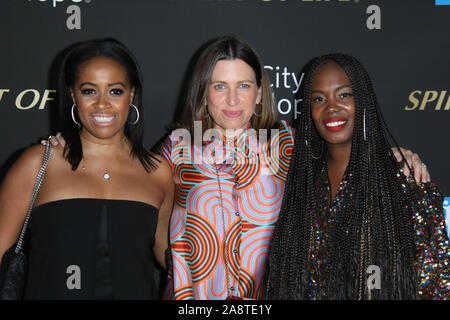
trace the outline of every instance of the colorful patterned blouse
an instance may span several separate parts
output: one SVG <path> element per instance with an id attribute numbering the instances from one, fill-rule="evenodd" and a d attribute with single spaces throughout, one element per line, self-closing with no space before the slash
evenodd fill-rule
<path id="1" fill-rule="evenodd" d="M 274 130 L 270 138 L 265 140 L 257 139 L 251 133 L 252 129 L 247 130 L 238 137 L 227 139 L 213 130 L 209 137 L 204 137 L 201 147 L 190 145 L 182 134 L 173 133 L 165 142 L 160 152 L 171 163 L 176 181 L 176 190 L 175 201 L 170 224 L 170 239 L 173 263 L 173 299 L 224 299 L 229 295 L 256 299 L 260 297 L 262 280 L 268 250 L 281 205 L 293 144 L 293 130 L 286 121 L 282 121 L 279 130 Z"/>
<path id="2" fill-rule="evenodd" d="M 413 220 L 415 231 L 416 256 L 415 267 L 418 284 L 418 298 L 423 299 L 450 299 L 450 252 L 443 211 L 443 198 L 436 186 L 430 183 L 416 183 L 412 175 L 408 179 L 409 185 L 402 186 L 406 194 L 408 188 L 415 196 L 416 200 L 411 210 L 413 214 Z M 325 163 L 316 180 L 316 194 L 314 206 L 315 217 L 313 221 L 313 240 L 310 253 L 309 280 L 309 287 L 306 294 L 309 299 L 326 299 L 327 245 L 329 236 L 333 233 L 336 219 L 343 204 L 343 199 L 352 196 L 347 187 L 348 183 L 352 176 L 351 172 L 346 172 L 339 186 L 333 202 L 329 206 L 330 187 Z"/>

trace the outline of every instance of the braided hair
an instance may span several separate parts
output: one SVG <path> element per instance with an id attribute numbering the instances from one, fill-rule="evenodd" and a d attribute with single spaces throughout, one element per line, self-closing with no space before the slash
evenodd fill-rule
<path id="1" fill-rule="evenodd" d="M 309 279 L 310 251 L 312 240 L 315 181 L 323 165 L 327 152 L 325 142 L 316 131 L 311 114 L 311 87 L 316 72 L 325 62 L 334 61 L 345 71 L 352 86 L 355 104 L 355 117 L 351 152 L 348 168 L 352 174 L 347 186 L 353 197 L 345 197 L 335 221 L 335 232 L 328 238 L 326 286 L 323 298 L 330 299 L 415 299 L 417 295 L 416 278 L 414 267 L 414 235 L 412 214 L 408 209 L 413 198 L 403 188 L 407 183 L 393 154 L 387 137 L 391 138 L 394 145 L 398 145 L 390 132 L 382 115 L 367 70 L 353 57 L 342 54 L 331 54 L 315 58 L 307 64 L 301 97 L 303 102 L 295 138 L 295 143 L 281 209 L 271 244 L 265 278 L 265 299 L 307 299 Z M 370 290 L 366 285 L 366 270 L 371 265 L 377 265 L 381 271 L 381 290 Z"/>

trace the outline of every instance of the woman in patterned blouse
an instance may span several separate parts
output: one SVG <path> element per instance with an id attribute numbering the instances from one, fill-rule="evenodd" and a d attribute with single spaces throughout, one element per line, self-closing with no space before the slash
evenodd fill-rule
<path id="1" fill-rule="evenodd" d="M 268 78 L 256 53 L 248 44 L 234 37 L 224 37 L 209 45 L 202 53 L 195 67 L 187 96 L 181 128 L 173 132 L 163 145 L 161 153 L 172 165 L 176 180 L 176 194 L 170 229 L 170 236 L 173 264 L 173 286 L 175 299 L 223 299 L 230 297 L 259 298 L 261 291 L 261 285 L 266 255 L 280 207 L 293 143 L 293 131 L 286 121 L 277 121 L 276 111 Z"/>
<path id="2" fill-rule="evenodd" d="M 400 166 L 391 151 L 387 137 L 392 137 L 384 121 L 368 75 L 362 65 L 353 57 L 341 53 L 314 58 L 307 67 L 302 97 L 304 104 L 301 112 L 292 159 L 282 206 L 270 251 L 265 296 L 270 299 L 447 299 L 450 294 L 450 255 L 442 205 L 443 198 L 435 184 L 416 182 L 413 176 L 405 177 Z"/>

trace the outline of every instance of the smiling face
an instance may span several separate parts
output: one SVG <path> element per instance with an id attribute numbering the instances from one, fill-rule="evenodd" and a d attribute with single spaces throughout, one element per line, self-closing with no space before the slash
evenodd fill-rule
<path id="1" fill-rule="evenodd" d="M 214 127 L 223 133 L 228 129 L 243 129 L 248 125 L 255 110 L 255 105 L 261 102 L 261 90 L 257 84 L 255 73 L 247 63 L 240 59 L 233 60 L 222 60 L 217 62 L 213 70 L 210 81 L 208 85 L 206 98 L 207 102 L 208 111 L 214 122 Z"/>
<path id="2" fill-rule="evenodd" d="M 351 145 L 354 125 L 355 105 L 352 88 L 349 80 L 345 72 L 339 65 L 331 61 L 322 65 L 317 71 L 312 82 L 311 97 L 311 109 L 312 117 L 319 135 L 326 141 L 328 145 L 333 144 L 338 145 Z"/>
<path id="3" fill-rule="evenodd" d="M 130 105 L 133 101 L 134 89 L 131 85 L 124 67 L 113 59 L 101 56 L 93 58 L 82 63 L 78 68 L 77 76 L 73 88 L 71 88 L 72 99 L 77 106 L 77 110 L 82 126 L 80 134 L 82 137 L 89 138 L 100 143 L 113 143 L 121 140 L 124 136 L 124 128 L 128 115 Z"/>

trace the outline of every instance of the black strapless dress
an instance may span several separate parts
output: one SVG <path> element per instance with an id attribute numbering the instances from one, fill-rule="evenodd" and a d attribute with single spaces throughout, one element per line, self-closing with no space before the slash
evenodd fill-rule
<path id="1" fill-rule="evenodd" d="M 24 296 L 25 299 L 158 299 L 158 291 L 155 281 L 155 274 L 153 249 L 158 218 L 158 209 L 148 204 L 136 201 L 97 199 L 66 199 L 47 203 L 34 208 L 31 215 L 29 251 L 29 266 Z"/>

